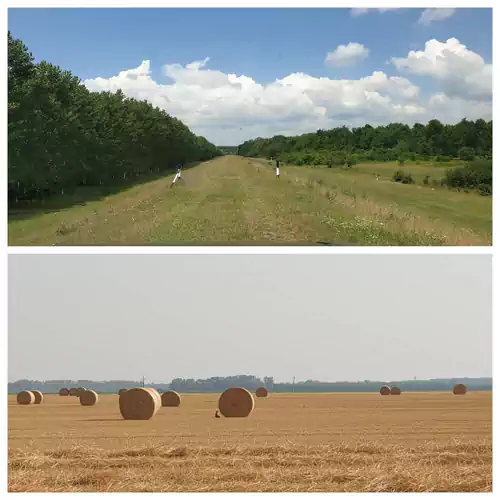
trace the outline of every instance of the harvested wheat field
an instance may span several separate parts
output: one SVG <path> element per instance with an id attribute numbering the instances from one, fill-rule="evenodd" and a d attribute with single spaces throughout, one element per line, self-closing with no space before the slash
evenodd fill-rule
<path id="1" fill-rule="evenodd" d="M 273 394 L 273 398 L 259 398 L 249 418 L 214 418 L 219 394 L 182 395 L 182 405 L 177 408 L 161 408 L 150 421 L 124 421 L 120 414 L 117 395 L 101 395 L 96 406 L 82 407 L 76 398 L 62 398 L 57 395 L 45 395 L 43 405 L 18 405 L 15 396 L 9 396 L 9 422 L 8 491 L 370 491 L 374 492 L 449 491 L 492 491 L 492 392 L 470 392 L 461 398 L 450 393 L 405 393 L 397 398 L 361 393 L 309 394 Z"/>

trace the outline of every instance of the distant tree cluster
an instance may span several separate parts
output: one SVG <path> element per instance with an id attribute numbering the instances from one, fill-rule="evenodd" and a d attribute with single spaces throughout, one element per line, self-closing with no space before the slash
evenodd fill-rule
<path id="1" fill-rule="evenodd" d="M 326 165 L 330 166 L 351 165 L 363 161 L 398 161 L 402 164 L 406 160 L 413 161 L 417 160 L 443 162 L 456 158 L 468 161 L 476 157 L 492 158 L 492 121 L 487 122 L 482 119 L 471 121 L 464 119 L 456 125 L 446 125 L 437 120 L 432 120 L 426 125 L 417 123 L 413 126 L 397 123 L 374 127 L 370 125 L 351 129 L 344 127 L 289 137 L 278 135 L 271 138 L 259 138 L 247 141 L 239 146 L 239 154 L 243 156 L 272 158 L 277 156 L 283 161 L 298 165 Z"/>
<path id="2" fill-rule="evenodd" d="M 9 201 L 43 199 L 83 185 L 112 185 L 139 177 L 147 173 L 172 171 L 180 164 L 207 160 L 222 154 L 213 144 L 191 132 L 182 122 L 147 102 L 124 97 L 123 92 L 91 92 L 72 74 L 44 61 L 35 65 L 33 57 L 21 40 L 14 39 L 9 31 L 8 40 L 8 179 Z"/>
<path id="3" fill-rule="evenodd" d="M 264 386 L 273 391 L 274 387 L 274 378 L 265 376 L 263 380 L 252 375 L 237 375 L 239 376 L 221 377 L 213 377 L 206 379 L 183 379 L 177 378 L 172 380 L 170 384 L 172 390 L 179 392 L 217 392 L 222 391 L 230 387 L 243 387 L 249 390 L 253 391 L 259 387 Z"/>
<path id="4" fill-rule="evenodd" d="M 239 147 L 237 146 L 219 146 L 219 148 L 224 154 L 229 155 L 237 155 Z"/>
<path id="5" fill-rule="evenodd" d="M 366 380 L 355 382 L 326 382 L 310 380 L 293 383 L 276 383 L 273 377 L 265 377 L 261 379 L 252 375 L 239 375 L 226 377 L 213 377 L 205 379 L 186 379 L 176 378 L 169 383 L 145 383 L 150 387 L 154 387 L 161 391 L 173 390 L 184 393 L 219 393 L 230 387 L 243 387 L 253 392 L 257 388 L 262 386 L 266 387 L 272 392 L 299 392 L 303 393 L 326 392 L 378 392 L 381 386 L 387 384 L 396 385 L 405 391 L 449 391 L 457 383 L 465 383 L 469 390 L 492 390 L 492 378 L 462 378 L 423 380 L 375 381 Z M 117 393 L 120 388 L 129 388 L 141 386 L 141 382 L 121 380 L 109 381 L 100 381 L 80 380 L 76 381 L 64 380 L 39 381 L 22 379 L 8 384 L 8 393 L 11 394 L 32 389 L 48 393 L 57 393 L 61 387 L 85 387 L 101 393 Z"/>

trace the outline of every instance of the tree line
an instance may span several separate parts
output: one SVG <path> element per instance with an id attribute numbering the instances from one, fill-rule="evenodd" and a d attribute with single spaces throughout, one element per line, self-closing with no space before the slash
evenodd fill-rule
<path id="1" fill-rule="evenodd" d="M 457 383 L 463 383 L 471 390 L 492 390 L 492 378 L 458 378 L 422 380 L 373 381 L 369 380 L 354 382 L 326 382 L 310 380 L 293 383 L 289 382 L 281 383 L 275 382 L 273 377 L 265 377 L 261 378 L 250 375 L 239 375 L 226 377 L 212 377 L 205 379 L 187 379 L 177 378 L 168 383 L 158 383 L 147 381 L 145 385 L 149 387 L 154 387 L 160 391 L 173 390 L 184 393 L 219 393 L 230 387 L 243 387 L 253 392 L 259 387 L 263 386 L 268 388 L 271 392 L 280 393 L 296 392 L 301 393 L 330 392 L 378 392 L 381 386 L 386 384 L 396 385 L 405 391 L 448 391 Z M 54 380 L 42 381 L 22 379 L 8 384 L 8 394 L 14 394 L 24 390 L 39 390 L 46 393 L 57 393 L 61 387 L 84 387 L 95 390 L 100 393 L 116 393 L 122 388 L 130 388 L 142 386 L 142 382 L 122 380 L 102 381 L 80 380 Z"/>
<path id="2" fill-rule="evenodd" d="M 13 38 L 9 31 L 8 36 L 8 191 L 10 204 L 20 200 L 45 199 L 56 194 L 64 194 L 79 186 L 115 185 L 125 181 L 129 182 L 146 174 L 172 171 L 180 165 L 210 159 L 223 153 L 203 137 L 197 136 L 179 120 L 147 102 L 125 97 L 122 91 L 113 92 L 91 92 L 71 73 L 45 61 L 35 64 L 33 57 L 21 40 Z"/>
<path id="3" fill-rule="evenodd" d="M 226 155 L 237 155 L 238 153 L 238 146 L 219 146 L 219 149 Z"/>
<path id="4" fill-rule="evenodd" d="M 457 158 L 467 161 L 472 160 L 476 157 L 492 158 L 492 121 L 487 122 L 482 119 L 471 121 L 464 119 L 457 124 L 453 125 L 442 124 L 439 120 L 432 120 L 426 125 L 417 123 L 412 126 L 395 122 L 385 126 L 372 126 L 368 124 L 362 127 L 350 129 L 343 127 L 295 136 L 287 137 L 280 135 L 269 138 L 259 138 L 247 141 L 238 146 L 238 154 L 249 157 L 279 158 L 284 162 L 300 165 L 306 164 L 315 165 L 335 165 L 349 162 L 353 164 L 362 161 L 414 161 L 418 160 L 444 162 Z"/>

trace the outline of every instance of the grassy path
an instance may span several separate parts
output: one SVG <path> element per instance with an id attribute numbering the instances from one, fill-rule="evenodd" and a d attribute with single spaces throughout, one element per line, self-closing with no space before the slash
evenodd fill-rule
<path id="1" fill-rule="evenodd" d="M 320 241 L 342 244 L 370 245 L 491 245 L 491 197 L 413 185 L 402 185 L 391 182 L 389 177 L 383 175 L 377 180 L 372 171 L 359 166 L 351 171 L 285 166 L 280 180 L 275 179 L 274 170 L 265 161 L 229 156 L 223 156 L 184 171 L 182 183 L 170 189 L 171 176 L 147 182 L 97 200 L 63 209 L 9 220 L 9 245 L 20 245 L 211 244 L 315 244 Z"/>

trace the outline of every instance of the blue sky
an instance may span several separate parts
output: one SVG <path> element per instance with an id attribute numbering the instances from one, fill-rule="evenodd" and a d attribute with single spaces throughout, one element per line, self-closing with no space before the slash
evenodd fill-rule
<path id="1" fill-rule="evenodd" d="M 390 61 L 391 57 L 405 58 L 410 50 L 424 50 L 425 43 L 432 38 L 443 42 L 454 37 L 469 50 L 481 56 L 487 64 L 492 62 L 492 26 L 491 9 L 457 9 L 450 17 L 424 25 L 417 22 L 424 9 L 400 9 L 380 13 L 376 9 L 363 15 L 354 16 L 350 9 L 79 9 L 9 9 L 8 24 L 13 36 L 23 40 L 38 61 L 44 59 L 71 71 L 82 79 L 109 78 L 139 66 L 143 60 L 150 60 L 150 77 L 158 84 L 171 84 L 172 80 L 161 72 L 164 64 L 186 64 L 210 57 L 206 68 L 226 74 L 244 75 L 265 86 L 296 72 L 319 78 L 355 80 L 371 75 L 375 71 L 382 71 L 388 76 L 405 76 Z M 332 67 L 325 64 L 326 54 L 349 42 L 361 44 L 369 51 L 369 56 L 350 66 Z M 409 80 L 425 94 L 440 91 L 440 81 L 415 72 Z M 191 118 L 180 116 L 194 126 Z M 329 117 L 335 121 L 335 113 Z"/>
<path id="2" fill-rule="evenodd" d="M 386 61 L 392 56 L 405 56 L 409 50 L 419 48 L 430 38 L 444 40 L 455 36 L 470 49 L 480 54 L 488 62 L 492 63 L 492 22 L 490 9 L 458 9 L 453 17 L 426 27 L 416 23 L 423 9 L 406 9 L 378 15 L 371 13 L 357 17 L 351 16 L 350 9 L 69 9 L 9 9 L 9 29 L 26 43 L 38 61 L 44 59 L 72 71 L 83 79 L 108 76 L 136 66 L 144 59 L 152 60 L 153 75 L 160 76 L 160 65 L 174 62 L 184 64 L 210 56 L 212 65 L 226 73 L 247 74 L 262 82 L 270 82 L 294 72 L 303 72 L 316 76 L 326 76 L 340 78 L 358 78 L 375 69 L 387 70 Z M 354 40 L 370 48 L 373 56 L 357 67 L 332 69 L 326 68 L 323 63 L 325 54 L 339 45 Z"/>

